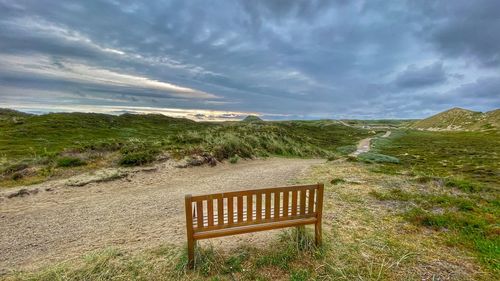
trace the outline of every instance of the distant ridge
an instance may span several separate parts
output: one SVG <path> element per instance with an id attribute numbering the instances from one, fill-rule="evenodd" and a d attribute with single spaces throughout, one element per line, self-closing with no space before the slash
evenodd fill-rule
<path id="1" fill-rule="evenodd" d="M 31 114 L 11 109 L 5 108 L 0 108 L 0 118 L 3 117 L 26 117 L 31 116 Z"/>
<path id="2" fill-rule="evenodd" d="M 30 114 L 11 109 L 4 108 L 0 108 L 0 121 L 1 123 L 10 122 L 17 124 L 23 123 L 26 118 L 32 116 L 32 114 Z"/>
<path id="3" fill-rule="evenodd" d="M 241 121 L 246 122 L 263 122 L 263 120 L 259 117 L 254 115 L 250 115 L 246 117 Z"/>
<path id="4" fill-rule="evenodd" d="M 477 131 L 496 130 L 500 129 L 500 109 L 493 110 L 485 113 L 473 111 L 456 107 L 437 114 L 425 119 L 416 122 L 411 125 L 412 128 L 426 130 L 432 130 L 436 131 L 440 130 L 449 131 Z"/>

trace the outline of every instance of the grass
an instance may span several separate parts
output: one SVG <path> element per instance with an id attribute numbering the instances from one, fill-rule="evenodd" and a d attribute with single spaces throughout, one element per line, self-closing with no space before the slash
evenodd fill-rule
<path id="1" fill-rule="evenodd" d="M 375 142 L 375 151 L 396 156 L 401 159 L 399 165 L 384 163 L 377 167 L 375 171 L 398 175 L 412 175 L 413 188 L 404 189 L 397 187 L 381 192 L 371 192 L 374 197 L 382 201 L 404 202 L 401 212 L 404 219 L 419 227 L 431 229 L 443 237 L 447 245 L 467 250 L 481 263 L 494 272 L 500 272 L 500 213 L 500 199 L 499 195 L 500 179 L 499 169 L 500 157 L 500 135 L 496 132 L 443 132 L 401 131 L 386 139 L 380 139 Z"/>
<path id="2" fill-rule="evenodd" d="M 86 164 L 86 162 L 81 159 L 77 157 L 62 157 L 58 159 L 57 160 L 56 166 L 59 167 L 73 167 L 82 166 Z"/>
<path id="3" fill-rule="evenodd" d="M 162 154 L 168 154 L 177 159 L 195 155 L 211 155 L 219 161 L 229 160 L 233 162 L 238 158 L 246 158 L 276 156 L 289 157 L 315 157 L 334 158 L 338 148 L 353 145 L 360 139 L 370 134 L 368 131 L 344 126 L 331 121 L 239 122 L 214 123 L 206 122 L 196 122 L 185 119 L 168 117 L 161 115 L 139 115 L 125 114 L 118 116 L 88 113 L 53 113 L 42 115 L 24 115 L 9 119 L 0 119 L 0 171 L 2 171 L 0 186 L 11 186 L 33 183 L 67 174 L 62 168 L 86 165 L 79 169 L 91 169 L 98 167 L 119 165 L 126 166 L 134 166 L 152 163 Z M 15 180 L 4 171 L 18 162 L 26 165 L 25 169 L 32 168 L 33 173 L 18 173 Z M 73 157 L 74 161 L 67 158 Z"/>
<path id="4" fill-rule="evenodd" d="M 493 270 L 500 271 L 500 229 L 498 223 L 500 219 L 500 203 L 497 192 L 485 192 L 479 193 L 475 191 L 465 190 L 470 193 L 458 193 L 458 190 L 450 190 L 450 185 L 436 185 L 436 189 L 431 193 L 426 190 L 411 192 L 398 189 L 392 189 L 387 192 L 372 192 L 373 196 L 382 201 L 401 201 L 412 207 L 402 213 L 404 218 L 415 225 L 430 228 L 443 233 L 449 246 L 463 247 L 471 251 L 480 261 Z"/>
<path id="5" fill-rule="evenodd" d="M 363 162 L 370 163 L 388 163 L 399 164 L 399 162 L 400 162 L 398 158 L 382 154 L 370 152 L 366 152 L 358 155 L 358 159 Z"/>
<path id="6" fill-rule="evenodd" d="M 94 252 L 85 256 L 81 260 L 72 263 L 68 262 L 46 267 L 36 272 L 19 272 L 8 277 L 6 280 L 147 280 L 271 280 L 263 272 L 276 268 L 279 272 L 290 276 L 290 280 L 309 280 L 300 278 L 310 277 L 309 268 L 297 268 L 295 263 L 301 259 L 322 260 L 321 248 L 314 247 L 311 231 L 302 230 L 292 229 L 284 231 L 276 241 L 271 241 L 272 247 L 264 251 L 250 246 L 244 246 L 228 254 L 221 254 L 211 246 L 197 247 L 194 270 L 187 270 L 187 252 L 175 246 L 164 246 L 133 255 L 115 248 L 110 248 Z"/>
<path id="7" fill-rule="evenodd" d="M 396 173 L 404 171 L 410 171 L 415 174 L 461 178 L 473 183 L 500 187 L 500 137 L 500 132 L 434 132 L 409 130 L 395 132 L 388 138 L 379 138 L 374 141 L 374 152 L 397 157 L 400 161 L 400 165 L 386 164 L 381 168 L 382 171 Z"/>

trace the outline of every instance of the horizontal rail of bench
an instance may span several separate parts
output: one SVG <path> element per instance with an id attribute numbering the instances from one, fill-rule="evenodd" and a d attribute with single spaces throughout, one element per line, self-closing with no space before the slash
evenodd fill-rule
<path id="1" fill-rule="evenodd" d="M 193 234 L 193 238 L 198 240 L 212 238 L 227 236 L 231 235 L 262 231 L 303 225 L 314 224 L 317 222 L 317 218 L 313 217 L 308 218 L 294 219 L 293 220 L 279 221 L 257 224 L 252 224 L 244 226 L 231 227 L 203 232 L 196 232 Z"/>
<path id="2" fill-rule="evenodd" d="M 309 189 L 314 188 L 318 188 L 317 183 L 312 185 L 298 185 L 281 187 L 269 188 L 256 189 L 250 190 L 237 191 L 218 193 L 202 195 L 191 196 L 191 201 L 194 202 L 207 200 L 211 199 L 224 198 L 244 196 L 267 193 L 284 192 L 289 191 Z"/>
<path id="3" fill-rule="evenodd" d="M 270 211 L 271 218 L 267 219 L 262 217 L 260 220 L 256 220 L 255 217 L 257 211 L 255 210 L 252 211 L 252 215 L 253 219 L 248 221 L 247 211 L 243 209 L 243 215 L 244 217 L 243 224 L 247 223 L 256 223 L 269 221 L 274 220 L 275 216 L 274 212 L 274 208 L 271 208 Z M 296 216 L 288 215 L 287 217 L 279 216 L 279 217 L 284 219 L 286 218 L 291 219 L 305 217 L 311 217 L 316 216 L 316 212 L 312 212 L 300 215 L 298 211 Z M 202 228 L 207 228 L 209 218 L 205 216 L 203 219 L 203 224 Z M 228 220 L 228 216 L 227 212 L 224 212 L 223 219 L 223 224 L 221 225 L 227 224 Z M 213 216 L 214 220 L 214 225 L 218 225 L 218 216 L 215 212 Z M 237 214 L 233 212 L 233 221 L 235 221 L 234 225 L 239 225 L 237 222 Z M 197 224 L 197 220 L 193 220 L 193 226 L 196 232 L 197 227 L 198 228 Z M 288 214 L 292 213 L 291 212 L 292 208 L 290 205 L 288 209 Z M 280 208 L 280 213 L 282 216 L 284 212 L 283 208 Z M 227 208 L 223 209 L 227 211 Z"/>
<path id="4" fill-rule="evenodd" d="M 193 231 L 194 233 L 198 233 L 216 230 L 221 229 L 235 228 L 242 227 L 250 225 L 258 225 L 270 223 L 274 223 L 288 221 L 298 220 L 308 218 L 316 218 L 316 213 L 312 214 L 309 214 L 299 215 L 292 217 L 282 217 L 276 218 L 264 219 L 260 221 L 245 221 L 240 223 L 232 224 L 215 225 L 211 226 L 205 226 L 201 228 L 194 228 Z"/>

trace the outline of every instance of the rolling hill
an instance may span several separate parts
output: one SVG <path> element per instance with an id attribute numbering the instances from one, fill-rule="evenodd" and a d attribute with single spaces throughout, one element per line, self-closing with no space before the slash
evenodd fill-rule
<path id="1" fill-rule="evenodd" d="M 246 122 L 263 122 L 263 120 L 259 117 L 254 115 L 250 115 L 246 117 L 241 121 Z"/>
<path id="2" fill-rule="evenodd" d="M 444 131 L 475 131 L 498 130 L 500 127 L 500 109 L 493 110 L 485 113 L 468 110 L 460 108 L 453 108 L 451 109 L 416 122 L 411 125 L 412 128 L 425 130 Z"/>
<path id="3" fill-rule="evenodd" d="M 128 166 L 148 164 L 165 155 L 179 159 L 186 157 L 203 157 L 220 161 L 236 156 L 244 158 L 275 156 L 300 157 L 330 157 L 337 153 L 337 148 L 355 144 L 361 139 L 371 135 L 369 131 L 333 123 L 326 123 L 322 121 L 280 121 L 220 122 L 196 122 L 191 120 L 151 114 L 144 115 L 136 114 L 111 115 L 92 113 L 52 113 L 40 115 L 24 115 L 11 110 L 2 110 L 8 118 L 0 119 L 0 185 L 10 186 L 24 184 L 33 177 L 38 181 L 57 175 L 58 171 L 73 166 L 102 167 L 119 165 Z M 20 173 L 19 169 L 26 172 Z"/>

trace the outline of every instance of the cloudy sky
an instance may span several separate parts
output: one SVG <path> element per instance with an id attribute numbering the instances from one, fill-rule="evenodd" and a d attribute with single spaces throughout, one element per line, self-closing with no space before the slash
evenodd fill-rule
<path id="1" fill-rule="evenodd" d="M 132 1 L 104 0 L 98 1 L 0 0 L 0 106 L 35 112 L 61 111 L 126 112 L 158 112 L 170 115 L 204 119 L 238 118 L 249 113 L 258 114 L 268 119 L 371 118 L 419 118 L 456 106 L 485 112 L 500 107 L 500 0 L 360 1 L 265 0 L 215 1 Z"/>

